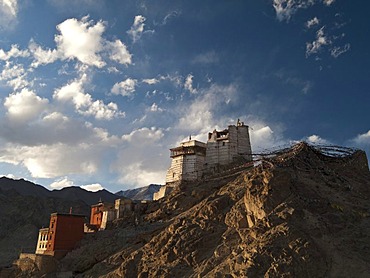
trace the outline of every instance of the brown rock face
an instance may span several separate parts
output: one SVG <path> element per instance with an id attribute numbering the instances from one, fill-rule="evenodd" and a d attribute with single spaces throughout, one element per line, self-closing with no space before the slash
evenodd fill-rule
<path id="1" fill-rule="evenodd" d="M 183 184 L 168 196 L 149 208 L 150 212 L 142 217 L 139 225 L 118 224 L 116 229 L 87 238 L 79 249 L 71 253 L 61 262 L 60 271 L 73 270 L 76 276 L 87 277 L 368 277 L 370 261 L 370 202 L 370 176 L 365 153 L 358 151 L 339 157 L 330 156 L 317 149 L 302 143 L 290 149 L 265 159 L 257 167 L 229 172 L 222 177 L 196 183 Z"/>

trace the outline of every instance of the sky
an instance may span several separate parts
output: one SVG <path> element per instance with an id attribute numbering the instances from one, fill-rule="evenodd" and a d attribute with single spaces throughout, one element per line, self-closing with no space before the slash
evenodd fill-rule
<path id="1" fill-rule="evenodd" d="M 170 164 L 169 149 L 190 137 L 205 142 L 209 131 L 222 130 L 239 119 L 249 126 L 253 152 L 259 152 L 303 140 L 313 143 L 349 146 L 364 149 L 370 156 L 370 1 L 355 2 L 344 0 L 207 0 L 202 1 L 80 0 L 0 0 L 0 175 L 18 179 L 23 178 L 42 185 L 49 189 L 58 189 L 70 186 L 79 186 L 92 191 L 104 188 L 112 192 L 144 186 L 153 183 L 164 184 L 166 171 Z"/>

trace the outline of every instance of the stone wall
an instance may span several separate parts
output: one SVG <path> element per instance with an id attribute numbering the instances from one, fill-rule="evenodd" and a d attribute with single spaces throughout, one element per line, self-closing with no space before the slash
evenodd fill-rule
<path id="1" fill-rule="evenodd" d="M 31 254 L 25 253 L 21 253 L 19 258 L 15 263 L 19 269 L 26 272 L 27 271 L 35 271 L 36 269 L 41 273 L 39 274 L 55 272 L 57 268 L 57 260 L 51 256 L 43 255 Z"/>
<path id="2" fill-rule="evenodd" d="M 184 156 L 178 156 L 171 159 L 171 165 L 167 172 L 166 177 L 166 183 L 170 183 L 181 179 L 183 170 L 183 164 Z"/>

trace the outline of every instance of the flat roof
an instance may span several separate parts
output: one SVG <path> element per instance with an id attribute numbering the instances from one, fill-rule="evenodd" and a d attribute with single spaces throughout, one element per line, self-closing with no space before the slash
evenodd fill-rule
<path id="1" fill-rule="evenodd" d="M 51 213 L 51 216 L 61 216 L 76 217 L 86 217 L 85 215 L 79 214 L 74 214 L 64 213 L 60 213 L 54 212 L 56 213 Z"/>

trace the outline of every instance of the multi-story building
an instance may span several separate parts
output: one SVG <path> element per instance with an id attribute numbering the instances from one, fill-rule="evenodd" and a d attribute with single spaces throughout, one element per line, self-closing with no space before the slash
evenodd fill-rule
<path id="1" fill-rule="evenodd" d="M 81 215 L 73 214 L 55 213 L 51 214 L 49 228 L 44 228 L 39 230 L 39 236 L 36 251 L 35 253 L 38 254 L 48 255 L 56 257 L 61 257 L 70 251 L 74 249 L 78 241 L 82 239 L 84 235 L 84 226 L 85 216 Z"/>
<path id="2" fill-rule="evenodd" d="M 157 200 L 170 193 L 178 182 L 199 180 L 206 174 L 214 174 L 234 163 L 244 162 L 248 162 L 252 161 L 252 153 L 249 132 L 249 127 L 238 120 L 236 125 L 229 125 L 227 129 L 220 131 L 215 130 L 209 133 L 207 143 L 200 142 L 195 140 L 191 140 L 180 143 L 180 146 L 170 149 L 171 153 L 171 165 L 166 174 L 166 185 L 162 186 L 160 190 L 154 194 L 153 200 Z"/>

